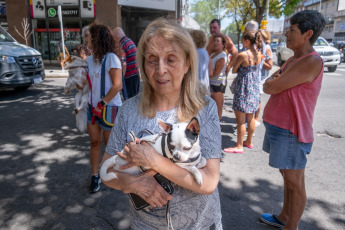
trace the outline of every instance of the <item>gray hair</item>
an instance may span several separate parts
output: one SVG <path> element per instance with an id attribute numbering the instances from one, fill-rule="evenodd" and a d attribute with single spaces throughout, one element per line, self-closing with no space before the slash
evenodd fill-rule
<path id="1" fill-rule="evenodd" d="M 89 25 L 85 26 L 82 28 L 82 37 L 84 37 L 86 32 L 89 31 Z"/>
<path id="2" fill-rule="evenodd" d="M 259 26 L 257 22 L 252 20 L 248 22 L 245 24 L 245 29 L 246 31 L 250 31 L 257 32 L 259 28 Z"/>

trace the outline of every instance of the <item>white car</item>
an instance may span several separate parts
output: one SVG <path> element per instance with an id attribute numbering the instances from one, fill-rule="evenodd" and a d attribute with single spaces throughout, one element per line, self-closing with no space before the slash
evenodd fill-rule
<path id="1" fill-rule="evenodd" d="M 329 45 L 329 44 L 324 38 L 320 37 L 319 37 L 313 46 L 316 52 L 320 55 L 324 62 L 324 66 L 327 67 L 329 72 L 333 72 L 336 71 L 337 67 L 340 63 L 341 59 L 341 54 L 338 49 L 335 48 Z M 276 54 L 277 56 L 278 65 L 281 66 L 292 56 L 293 56 L 293 51 L 290 49 L 286 47 L 286 42 L 282 42 L 278 45 Z"/>

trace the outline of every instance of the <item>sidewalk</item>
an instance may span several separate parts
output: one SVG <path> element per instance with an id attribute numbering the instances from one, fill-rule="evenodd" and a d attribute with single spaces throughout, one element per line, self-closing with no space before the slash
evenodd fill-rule
<path id="1" fill-rule="evenodd" d="M 67 78 L 68 76 L 68 72 L 67 70 L 63 71 L 59 65 L 45 64 L 45 74 L 46 78 Z"/>

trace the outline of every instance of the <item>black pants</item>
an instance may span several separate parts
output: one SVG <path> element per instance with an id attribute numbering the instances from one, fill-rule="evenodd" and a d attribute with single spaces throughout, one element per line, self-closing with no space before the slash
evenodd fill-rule
<path id="1" fill-rule="evenodd" d="M 125 78 L 125 82 L 128 95 L 128 98 L 130 98 L 138 94 L 139 90 L 139 85 L 140 81 L 139 79 L 139 75 L 137 75 L 127 78 Z"/>

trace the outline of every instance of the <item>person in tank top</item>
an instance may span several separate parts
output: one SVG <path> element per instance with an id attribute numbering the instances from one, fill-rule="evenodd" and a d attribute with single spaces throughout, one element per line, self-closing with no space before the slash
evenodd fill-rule
<path id="1" fill-rule="evenodd" d="M 306 156 L 310 153 L 313 141 L 313 130 L 312 125 L 314 112 L 318 96 L 320 92 L 324 66 L 322 59 L 313 48 L 313 44 L 321 33 L 325 25 L 325 21 L 322 15 L 316 11 L 312 10 L 305 10 L 297 13 L 290 18 L 290 26 L 285 34 L 287 47 L 294 51 L 294 56 L 289 59 L 283 66 L 266 80 L 263 87 L 264 92 L 271 95 L 264 109 L 263 118 L 264 124 L 266 129 L 263 146 L 263 150 L 269 153 L 269 164 L 271 167 L 278 168 L 283 177 L 284 183 L 284 200 L 282 210 L 277 214 L 264 213 L 260 216 L 260 220 L 264 223 L 285 229 L 293 230 L 297 230 L 300 220 L 305 208 L 306 202 L 305 175 L 304 177 L 307 160 Z"/>

